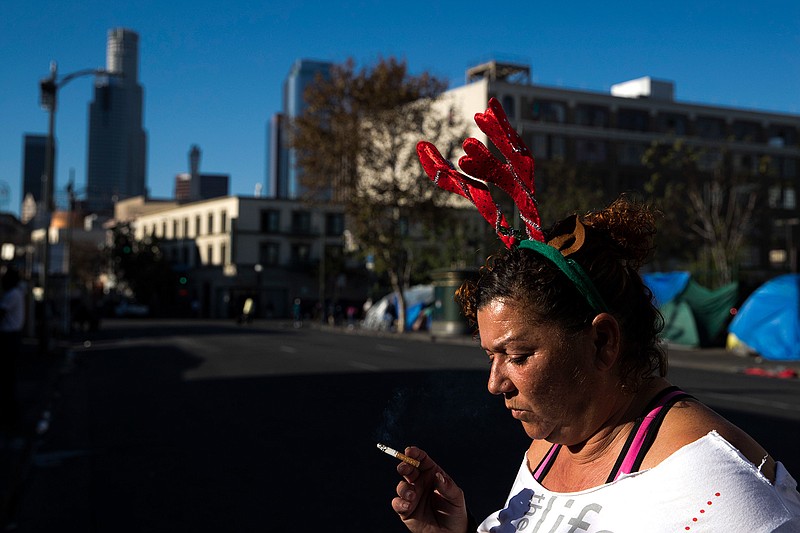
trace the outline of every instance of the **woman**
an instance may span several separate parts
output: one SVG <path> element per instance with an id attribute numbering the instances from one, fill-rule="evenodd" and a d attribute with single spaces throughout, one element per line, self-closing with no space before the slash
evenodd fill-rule
<path id="1" fill-rule="evenodd" d="M 751 437 L 665 380 L 666 362 L 658 343 L 661 320 L 637 271 L 651 249 L 655 225 L 652 211 L 621 198 L 602 211 L 567 218 L 545 234 L 539 229 L 537 213 L 522 213 L 531 222 L 525 241 L 507 231 L 509 250 L 489 260 L 477 282 L 463 285 L 457 296 L 465 315 L 475 322 L 490 364 L 488 391 L 502 397 L 512 416 L 520 421 L 531 441 L 504 507 L 476 526 L 467 512 L 464 495 L 454 481 L 420 448 L 407 448 L 406 454 L 422 462 L 418 469 L 401 462 L 396 469 L 403 476 L 391 505 L 412 532 L 436 532 L 589 531 L 593 532 L 694 531 L 800 531 L 800 498 L 793 477 Z M 475 119 L 508 160 L 516 179 L 522 174 L 513 154 L 526 152 L 495 102 Z M 489 155 L 464 143 L 472 162 L 461 160 L 460 167 L 497 184 L 503 180 Z M 440 156 L 421 145 L 419 154 L 426 171 L 439 185 L 443 179 L 468 180 L 441 166 Z M 513 139 L 511 147 L 503 145 L 503 136 Z"/>

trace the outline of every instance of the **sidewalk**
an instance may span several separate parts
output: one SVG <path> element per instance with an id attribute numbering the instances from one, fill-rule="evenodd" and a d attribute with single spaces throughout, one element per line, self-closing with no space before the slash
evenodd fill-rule
<path id="1" fill-rule="evenodd" d="M 665 345 L 669 367 L 679 367 L 747 374 L 766 377 L 797 379 L 800 374 L 800 361 L 770 361 L 757 356 L 737 354 L 722 347 L 702 348 L 685 347 L 678 345 Z M 478 341 L 470 335 L 434 335 L 430 332 L 409 331 L 402 334 L 386 331 L 370 330 L 357 327 L 335 326 L 308 321 L 307 326 L 348 334 L 370 335 L 427 342 L 434 342 L 458 344 L 479 349 Z"/>
<path id="2" fill-rule="evenodd" d="M 0 432 L 0 531 L 13 531 L 13 513 L 16 501 L 22 487 L 32 455 L 39 441 L 48 429 L 50 415 L 58 386 L 58 380 L 64 366 L 64 347 L 56 346 L 47 354 L 40 354 L 37 339 L 24 337 L 17 365 L 17 395 L 20 418 L 20 425 L 12 431 Z"/>

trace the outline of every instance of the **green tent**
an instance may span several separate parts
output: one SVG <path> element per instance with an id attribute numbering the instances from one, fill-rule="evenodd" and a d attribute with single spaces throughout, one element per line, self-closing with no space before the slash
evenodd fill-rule
<path id="1" fill-rule="evenodd" d="M 725 331 L 726 324 L 730 317 L 730 310 L 736 303 L 738 292 L 738 283 L 732 283 L 715 290 L 705 288 L 689 277 L 686 272 L 670 273 L 644 274 L 644 281 L 653 292 L 665 322 L 662 338 L 671 343 L 693 347 L 708 346 L 721 343 L 720 335 Z"/>

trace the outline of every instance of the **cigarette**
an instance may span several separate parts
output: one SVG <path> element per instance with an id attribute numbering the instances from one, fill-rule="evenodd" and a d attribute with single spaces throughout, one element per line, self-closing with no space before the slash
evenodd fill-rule
<path id="1" fill-rule="evenodd" d="M 380 450 L 387 454 L 413 466 L 417 468 L 420 466 L 420 462 L 392 448 L 378 442 L 377 446 Z"/>

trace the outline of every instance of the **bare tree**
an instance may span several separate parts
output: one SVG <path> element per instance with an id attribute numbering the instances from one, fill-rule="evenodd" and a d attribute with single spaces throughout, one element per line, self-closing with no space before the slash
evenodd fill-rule
<path id="1" fill-rule="evenodd" d="M 654 143 L 645 154 L 644 162 L 653 171 L 645 189 L 665 215 L 661 242 L 669 241 L 672 249 L 686 253 L 697 252 L 694 243 L 700 244 L 703 252 L 711 259 L 710 286 L 719 287 L 733 282 L 745 241 L 752 228 L 751 223 L 757 204 L 760 180 L 733 168 L 730 154 L 725 151 L 712 151 L 678 140 L 671 144 Z M 760 164 L 757 173 L 764 174 L 766 165 Z M 702 257 L 695 257 L 696 264 L 703 264 Z"/>

